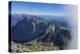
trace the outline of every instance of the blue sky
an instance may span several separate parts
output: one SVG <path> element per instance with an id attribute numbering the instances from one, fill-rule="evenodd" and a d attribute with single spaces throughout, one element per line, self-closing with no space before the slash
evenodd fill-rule
<path id="1" fill-rule="evenodd" d="M 17 13 L 17 14 L 21 14 L 25 13 L 26 14 L 39 15 L 49 15 L 58 16 L 56 15 L 60 16 L 64 16 L 69 13 L 66 12 L 68 11 L 72 8 L 68 5 L 58 4 L 52 4 L 42 3 L 38 3 L 26 2 L 22 2 L 14 1 L 10 4 L 12 4 L 11 8 L 12 12 L 12 14 Z"/>

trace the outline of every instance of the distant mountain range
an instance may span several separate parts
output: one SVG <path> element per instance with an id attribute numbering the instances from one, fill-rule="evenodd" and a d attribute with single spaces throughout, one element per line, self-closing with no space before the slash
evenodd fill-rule
<path id="1" fill-rule="evenodd" d="M 70 30 L 68 28 L 68 24 L 60 19 L 50 20 L 43 19 L 45 18 L 41 16 L 27 15 L 23 14 L 19 15 L 20 14 L 13 14 L 15 15 L 11 15 L 11 40 L 18 43 L 28 42 L 29 43 L 36 43 L 40 42 L 45 43 L 46 42 L 50 42 L 55 43 L 53 44 L 60 47 L 60 49 L 64 47 L 63 46 L 67 44 L 67 42 L 71 39 Z M 37 42 L 34 42 L 35 41 Z"/>
<path id="2" fill-rule="evenodd" d="M 21 20 L 26 17 L 30 19 L 33 18 L 34 18 L 40 21 L 47 21 L 48 22 L 57 24 L 61 26 L 67 26 L 68 25 L 66 17 L 61 17 L 55 16 L 51 16 L 47 15 L 49 16 L 41 15 L 34 15 L 22 14 L 12 14 L 11 16 L 11 20 L 12 24 L 10 25 L 14 26 L 19 20 Z"/>

